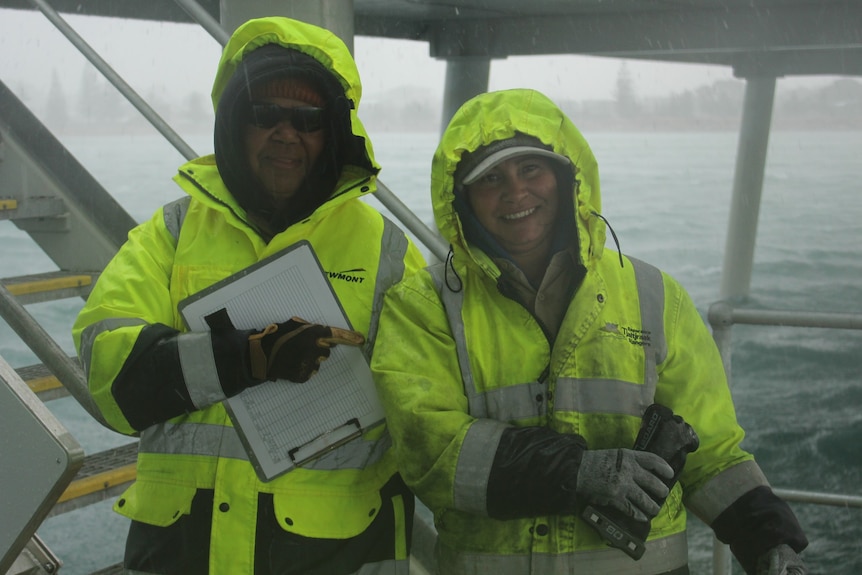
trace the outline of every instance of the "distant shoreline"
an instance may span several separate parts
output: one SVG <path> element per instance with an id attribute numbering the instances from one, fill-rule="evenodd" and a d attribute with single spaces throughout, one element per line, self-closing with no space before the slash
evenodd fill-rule
<path id="1" fill-rule="evenodd" d="M 579 130 L 593 132 L 626 133 L 738 133 L 740 128 L 739 120 L 732 122 L 717 122 L 711 121 L 683 123 L 673 120 L 648 118 L 642 121 L 600 121 L 594 120 L 575 122 Z M 65 136 L 105 137 L 158 135 L 156 129 L 146 124 L 135 124 L 119 128 L 114 124 L 109 126 L 89 125 L 53 130 L 55 134 Z M 862 132 L 862 118 L 851 118 L 844 122 L 819 122 L 815 120 L 788 122 L 773 120 L 771 127 L 771 132 Z M 369 122 L 363 122 L 368 133 L 439 133 L 440 126 L 394 126 L 388 123 L 379 125 Z M 207 136 L 212 134 L 212 127 L 204 129 L 177 129 L 182 136 Z"/>
<path id="2" fill-rule="evenodd" d="M 578 101 L 561 99 L 557 103 L 580 129 L 593 132 L 739 132 L 744 105 L 745 83 L 738 80 L 724 80 L 698 89 L 661 98 L 639 99 L 633 94 L 613 100 Z M 773 104 L 771 127 L 773 131 L 862 131 L 862 82 L 845 77 L 817 90 L 796 90 L 777 93 Z M 443 105 L 434 95 L 401 89 L 394 89 L 362 102 L 358 115 L 369 132 L 421 133 L 440 133 Z M 132 135 L 157 133 L 151 125 L 116 94 L 110 93 L 110 99 L 103 102 L 97 99 L 83 111 L 58 98 L 43 114 L 46 125 L 56 133 L 88 135 Z M 205 98 L 199 94 L 194 98 L 181 102 L 159 102 L 161 117 L 179 133 L 193 135 L 212 134 L 213 112 Z"/>

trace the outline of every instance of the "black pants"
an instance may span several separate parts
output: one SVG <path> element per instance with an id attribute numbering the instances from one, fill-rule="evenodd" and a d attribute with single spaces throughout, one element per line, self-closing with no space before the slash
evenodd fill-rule
<path id="1" fill-rule="evenodd" d="M 362 533 L 351 539 L 318 539 L 304 537 L 284 531 L 275 519 L 272 495 L 259 494 L 255 552 L 255 575 L 348 575 L 357 571 L 363 564 L 394 559 L 396 550 L 395 515 L 392 498 L 400 494 L 404 502 L 404 522 L 409 552 L 415 503 L 413 497 L 399 476 L 395 476 L 381 490 L 382 506 L 373 523 Z M 208 575 L 210 533 L 212 520 L 213 490 L 199 490 L 193 500 L 191 513 L 166 528 L 132 521 L 127 539 L 124 564 L 125 568 L 141 572 L 169 575 Z"/>

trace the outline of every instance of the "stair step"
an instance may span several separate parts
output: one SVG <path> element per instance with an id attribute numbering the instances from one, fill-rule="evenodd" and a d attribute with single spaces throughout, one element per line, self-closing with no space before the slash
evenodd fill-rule
<path id="1" fill-rule="evenodd" d="M 102 501 L 118 495 L 124 491 L 136 477 L 137 441 L 122 446 L 86 456 L 82 467 L 72 482 L 60 497 L 48 517 L 58 515 Z"/>
<path id="2" fill-rule="evenodd" d="M 12 295 L 16 296 L 22 304 L 28 304 L 77 297 L 84 297 L 88 295 L 98 275 L 97 273 L 83 272 L 55 271 L 45 273 L 3 278 L 0 281 Z"/>
<path id="3" fill-rule="evenodd" d="M 0 198 L 0 211 L 9 211 L 17 209 L 18 205 L 18 201 L 13 198 Z"/>
<path id="4" fill-rule="evenodd" d="M 57 219 L 61 220 L 68 216 L 69 211 L 64 201 L 60 197 L 44 196 L 36 196 L 20 200 L 10 197 L 0 198 L 0 220 L 16 220 Z"/>
<path id="5" fill-rule="evenodd" d="M 15 369 L 16 372 L 35 394 L 44 402 L 68 396 L 69 393 L 56 376 L 43 364 L 36 364 Z M 72 357 L 72 361 L 77 361 L 77 357 Z"/>

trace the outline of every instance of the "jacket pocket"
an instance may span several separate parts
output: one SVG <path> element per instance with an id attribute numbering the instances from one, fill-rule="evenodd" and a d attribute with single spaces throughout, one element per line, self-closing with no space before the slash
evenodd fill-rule
<path id="1" fill-rule="evenodd" d="M 137 481 L 123 493 L 113 506 L 114 511 L 130 519 L 156 526 L 165 527 L 173 524 L 183 516 L 190 513 L 193 499 L 196 493 L 196 488 L 192 486 L 183 486 Z"/>
<path id="2" fill-rule="evenodd" d="M 365 531 L 380 512 L 382 502 L 379 490 L 360 494 L 354 493 L 344 496 L 334 496 L 330 493 L 323 496 L 277 493 L 273 495 L 273 506 L 276 519 L 280 527 L 286 531 L 307 537 L 334 539 L 344 539 L 354 537 Z"/>

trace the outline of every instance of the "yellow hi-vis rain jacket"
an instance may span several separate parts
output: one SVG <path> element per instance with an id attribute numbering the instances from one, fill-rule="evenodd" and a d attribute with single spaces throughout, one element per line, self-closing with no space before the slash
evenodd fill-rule
<path id="1" fill-rule="evenodd" d="M 185 298 L 302 240 L 310 242 L 353 328 L 371 338 L 364 349 L 367 358 L 372 350 L 376 319 L 386 287 L 425 265 L 421 254 L 400 229 L 359 198 L 376 190 L 376 173 L 346 165 L 332 197 L 312 214 L 265 242 L 250 224 L 245 211 L 224 186 L 212 155 L 183 164 L 174 180 L 188 196 L 160 208 L 151 219 L 132 230 L 127 241 L 105 269 L 74 326 L 73 336 L 87 374 L 91 393 L 108 423 L 119 433 L 136 433 L 112 394 L 112 383 L 124 369 L 142 330 L 157 323 L 186 332 L 178 307 Z M 204 335 L 179 349 L 188 393 L 200 409 L 141 430 L 136 481 L 116 502 L 114 510 L 136 521 L 166 527 L 188 512 L 197 489 L 214 490 L 214 505 L 209 564 L 210 574 L 253 573 L 258 494 L 271 493 L 280 528 L 305 537 L 333 539 L 352 538 L 367 529 L 381 508 L 380 489 L 396 472 L 388 435 L 382 424 L 321 458 L 264 483 L 254 471 L 221 401 L 225 398 L 218 381 L 209 344 Z M 233 37 L 224 52 L 213 93 L 215 103 L 243 52 L 266 43 L 277 43 L 303 51 L 323 62 L 344 85 L 347 97 L 358 105 L 361 90 L 356 66 L 343 44 L 325 30 L 293 24 L 282 32 L 273 33 L 274 23 L 285 19 L 263 19 L 245 24 Z M 363 138 L 369 163 L 378 169 L 369 139 L 354 110 L 350 111 L 354 136 Z M 406 568 L 406 540 L 396 521 L 398 559 Z M 314 378 L 302 385 L 314 386 Z M 266 23 L 263 35 L 259 22 Z"/>
<path id="2" fill-rule="evenodd" d="M 386 294 L 372 367 L 387 416 L 402 477 L 435 515 L 440 573 L 545 574 L 549 573 L 656 574 L 686 567 L 685 504 L 708 523 L 745 492 L 767 483 L 751 455 L 739 448 L 744 433 L 737 422 L 719 353 L 702 319 L 686 292 L 674 279 L 648 264 L 606 250 L 596 161 L 584 138 L 557 106 L 533 90 L 512 90 L 479 95 L 454 114 L 433 159 L 431 190 L 436 223 L 453 250 L 451 261 L 407 278 Z M 653 523 L 645 555 L 638 562 L 606 544 L 573 510 L 503 520 L 488 516 L 488 484 L 502 434 L 509 427 L 540 426 L 562 434 L 581 434 L 590 449 L 632 448 L 645 408 L 655 402 L 668 406 L 695 429 L 701 442 Z M 462 224 L 453 205 L 455 195 L 453 175 L 463 154 L 518 132 L 537 137 L 554 151 L 569 158 L 577 173 L 573 193 L 580 261 L 587 273 L 571 300 L 553 346 L 527 308 L 501 294 L 496 285 L 501 272 L 489 256 L 466 242 Z M 555 484 L 535 488 L 560 489 Z"/>

